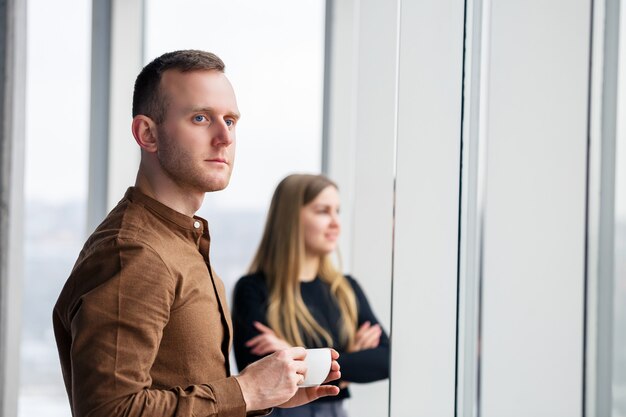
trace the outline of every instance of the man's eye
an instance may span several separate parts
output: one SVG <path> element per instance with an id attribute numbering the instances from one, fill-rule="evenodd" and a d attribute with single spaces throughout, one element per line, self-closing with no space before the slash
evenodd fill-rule
<path id="1" fill-rule="evenodd" d="M 203 115 L 198 115 L 194 116 L 194 121 L 197 122 L 203 122 L 207 120 L 205 116 Z"/>
<path id="2" fill-rule="evenodd" d="M 234 120 L 230 119 L 227 119 L 226 122 L 227 126 L 230 127 L 234 125 Z"/>

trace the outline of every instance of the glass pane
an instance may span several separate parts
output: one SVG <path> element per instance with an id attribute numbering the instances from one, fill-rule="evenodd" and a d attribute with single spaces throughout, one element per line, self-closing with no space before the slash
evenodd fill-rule
<path id="1" fill-rule="evenodd" d="M 256 2 L 237 0 L 223 2 L 200 0 L 156 1 L 147 0 L 146 5 L 146 62 L 165 52 L 180 49 L 202 49 L 216 53 L 226 63 L 226 74 L 234 86 L 242 118 L 237 127 L 237 151 L 235 168 L 231 182 L 226 190 L 208 194 L 198 214 L 209 221 L 212 240 L 212 264 L 225 283 L 229 296 L 236 280 L 246 272 L 259 240 L 271 196 L 276 185 L 285 175 L 295 172 L 319 172 L 321 168 L 321 146 L 324 56 L 324 0 L 289 1 L 279 0 Z M 171 23 L 185 21 L 184 25 Z"/>
<path id="2" fill-rule="evenodd" d="M 91 1 L 60 0 L 52 2 L 45 0 L 29 0 L 28 5 L 28 29 L 25 186 L 23 298 L 19 411 L 20 416 L 33 416 L 66 417 L 71 415 L 61 373 L 52 327 L 52 309 L 61 288 L 70 272 L 85 236 L 90 70 Z"/>

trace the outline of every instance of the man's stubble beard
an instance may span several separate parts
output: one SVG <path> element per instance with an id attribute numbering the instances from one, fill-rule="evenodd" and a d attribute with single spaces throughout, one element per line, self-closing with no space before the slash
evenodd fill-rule
<path id="1" fill-rule="evenodd" d="M 216 179 L 211 177 L 210 173 L 207 169 L 197 166 L 197 160 L 191 155 L 184 148 L 176 146 L 176 140 L 167 135 L 161 127 L 158 127 L 159 143 L 159 148 L 156 155 L 160 165 L 164 171 L 180 188 L 192 191 L 210 192 L 223 190 L 228 186 L 232 172 L 232 166 L 228 166 L 231 170 L 228 175 L 224 180 L 220 180 L 220 184 L 216 184 Z"/>

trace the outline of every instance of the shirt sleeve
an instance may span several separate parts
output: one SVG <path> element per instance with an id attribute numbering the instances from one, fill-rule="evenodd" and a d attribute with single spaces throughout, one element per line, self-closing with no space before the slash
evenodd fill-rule
<path id="1" fill-rule="evenodd" d="M 250 353 L 250 349 L 244 343 L 261 333 L 254 327 L 253 323 L 257 321 L 267 326 L 266 314 L 267 292 L 267 288 L 261 276 L 256 275 L 242 277 L 236 284 L 233 294 L 232 316 L 233 320 L 233 343 L 236 362 L 240 372 L 251 363 L 261 359 L 261 357 Z"/>
<path id="2" fill-rule="evenodd" d="M 385 379 L 389 377 L 390 360 L 389 337 L 383 328 L 379 344 L 376 348 L 353 352 L 342 352 L 338 361 L 341 367 L 342 379 L 350 382 L 365 383 Z M 347 277 L 354 290 L 357 301 L 358 313 L 358 327 L 367 321 L 373 325 L 380 324 L 370 306 L 364 291 L 354 279 Z"/>
<path id="3" fill-rule="evenodd" d="M 145 245 L 117 240 L 117 244 L 91 257 L 84 267 L 77 266 L 83 282 L 95 282 L 95 286 L 87 291 L 79 291 L 73 305 L 65 311 L 67 324 L 72 337 L 69 355 L 74 417 L 149 416 L 174 416 L 241 417 L 246 415 L 245 404 L 239 385 L 233 376 L 196 385 L 158 389 L 153 389 L 150 369 L 155 360 L 175 296 L 176 281 L 159 255 Z M 106 261 L 97 261 L 98 257 Z"/>

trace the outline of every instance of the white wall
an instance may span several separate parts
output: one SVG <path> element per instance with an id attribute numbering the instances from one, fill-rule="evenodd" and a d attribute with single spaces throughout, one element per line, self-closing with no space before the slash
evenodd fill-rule
<path id="1" fill-rule="evenodd" d="M 463 58 L 463 33 L 464 5 L 462 1 L 406 2 L 402 3 L 400 43 L 396 208 L 394 254 L 392 348 L 391 414 L 398 417 L 431 416 L 454 416 L 458 230 Z"/>
<path id="2" fill-rule="evenodd" d="M 493 1 L 491 8 L 490 49 L 487 106 L 487 167 L 484 249 L 482 365 L 481 404 L 482 416 L 581 416 L 582 398 L 585 238 L 586 164 L 590 23 L 591 4 L 587 1 L 536 1 L 521 2 Z"/>
<path id="3" fill-rule="evenodd" d="M 582 416 L 583 397 L 587 153 L 591 2 L 562 0 L 510 2 L 496 0 L 396 2 L 375 4 L 357 0 L 348 3 L 359 13 L 358 30 L 346 31 L 360 45 L 343 58 L 340 74 L 358 77 L 349 87 L 331 83 L 331 95 L 349 94 L 342 107 L 330 112 L 334 120 L 348 120 L 352 129 L 345 138 L 331 132 L 331 172 L 346 180 L 342 192 L 352 197 L 351 241 L 345 241 L 353 269 L 366 287 L 373 285 L 371 269 L 384 271 L 389 258 L 371 255 L 386 254 L 386 243 L 373 253 L 372 235 L 377 246 L 386 238 L 385 224 L 394 231 L 392 262 L 393 270 L 391 416 Z M 397 152 L 394 195 L 386 187 L 388 151 Z M 390 86 L 393 49 L 398 51 L 396 87 Z M 388 200 L 395 203 L 395 221 L 387 225 Z M 393 45 L 391 17 L 397 11 L 398 37 Z M 387 292 L 370 294 L 374 304 L 383 305 Z M 365 26 L 374 9 L 378 25 Z M 397 104 L 388 104 L 392 91 L 397 91 Z M 381 162 L 372 177 L 372 161 Z"/>

